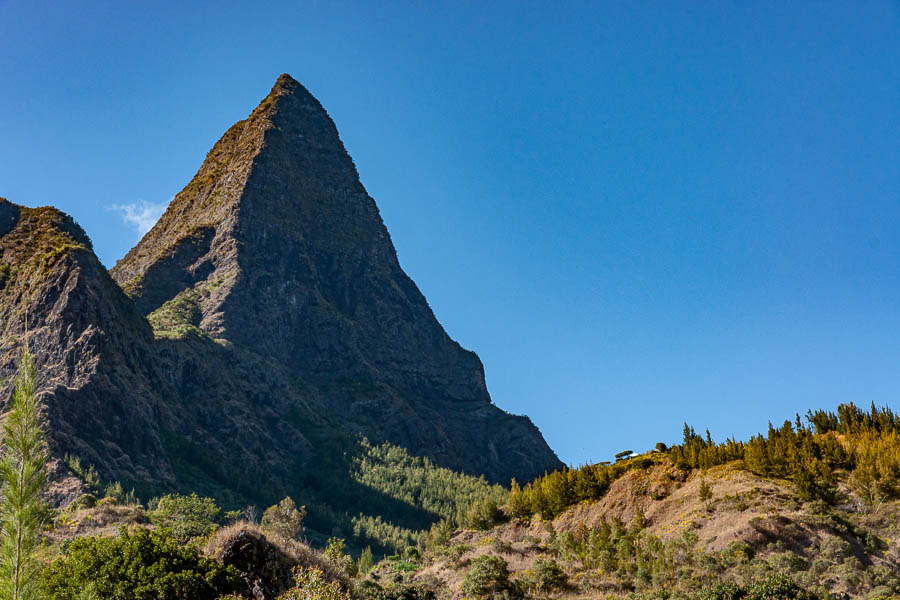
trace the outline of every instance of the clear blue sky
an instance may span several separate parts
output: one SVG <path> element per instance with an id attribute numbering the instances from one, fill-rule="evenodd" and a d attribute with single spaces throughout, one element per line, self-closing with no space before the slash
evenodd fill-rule
<path id="1" fill-rule="evenodd" d="M 742 438 L 811 407 L 834 408 L 841 400 L 900 406 L 900 4 L 884 2 L 554 2 L 292 3 L 72 2 L 0 0 L 0 195 L 26 205 L 52 204 L 72 214 L 91 235 L 100 258 L 109 267 L 137 241 L 137 228 L 187 183 L 216 139 L 257 104 L 282 71 L 300 80 L 327 107 L 389 229 L 403 266 L 418 284 L 450 335 L 481 356 L 495 403 L 508 411 L 529 414 L 564 461 L 580 463 L 680 439 L 681 422 Z"/>

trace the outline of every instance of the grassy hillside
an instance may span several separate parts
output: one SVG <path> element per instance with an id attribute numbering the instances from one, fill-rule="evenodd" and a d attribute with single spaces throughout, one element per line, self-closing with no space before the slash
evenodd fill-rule
<path id="1" fill-rule="evenodd" d="M 321 448 L 320 479 L 308 483 L 305 539 L 326 551 L 322 556 L 294 545 L 288 554 L 330 565 L 339 576 L 330 593 L 371 600 L 447 598 L 626 598 L 645 599 L 900 598 L 900 422 L 891 410 L 843 405 L 835 414 L 817 410 L 745 441 L 716 442 L 685 424 L 681 443 L 620 460 L 554 472 L 510 490 L 442 468 L 391 444 L 373 445 L 363 438 L 337 448 Z M 204 499 L 165 501 L 124 508 L 125 496 L 108 498 L 93 508 L 73 507 L 60 513 L 48 538 L 64 550 L 70 537 L 114 535 L 118 523 L 190 533 L 195 544 L 220 534 L 237 515 L 223 513 Z M 324 583 L 303 598 L 337 598 L 319 594 Z M 281 588 L 296 580 L 282 569 Z M 317 530 L 318 523 L 340 523 L 330 531 Z M 195 508 L 180 512 L 172 508 L 187 505 Z M 204 513 L 202 526 L 193 522 Z"/>

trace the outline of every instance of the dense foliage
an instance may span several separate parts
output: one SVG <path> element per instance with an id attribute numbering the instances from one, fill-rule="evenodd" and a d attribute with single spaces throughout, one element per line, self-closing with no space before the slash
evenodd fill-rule
<path id="1" fill-rule="evenodd" d="M 263 529 L 287 539 L 295 539 L 302 532 L 303 526 L 303 520 L 306 514 L 306 509 L 304 505 L 298 509 L 292 498 L 286 497 L 277 504 L 270 507 L 264 512 L 261 522 L 261 526 Z"/>
<path id="2" fill-rule="evenodd" d="M 863 410 L 843 404 L 836 413 L 810 412 L 804 425 L 799 419 L 742 442 L 715 443 L 708 432 L 702 437 L 686 424 L 682 443 L 643 454 L 625 453 L 616 461 L 551 472 L 522 487 L 513 481 L 509 493 L 480 479 L 457 474 L 389 445 L 374 446 L 365 441 L 334 460 L 351 465 L 349 482 L 339 474 L 326 482 L 341 482 L 329 492 L 339 499 L 328 518 L 342 515 L 352 538 L 330 537 L 324 555 L 330 575 L 307 568 L 296 570 L 296 586 L 283 597 L 331 600 L 429 600 L 441 584 L 418 582 L 423 567 L 435 559 L 465 573 L 461 591 L 469 598 L 541 598 L 568 590 L 608 590 L 648 599 L 679 598 L 698 600 L 780 598 L 814 599 L 826 580 L 839 583 L 845 591 L 900 593 L 900 576 L 885 565 L 884 542 L 870 532 L 857 529 L 827 505 L 839 498 L 838 481 L 871 507 L 897 496 L 899 419 L 888 409 Z M 820 515 L 819 506 L 834 513 L 820 517 L 829 523 L 810 552 L 770 544 L 765 550 L 737 540 L 718 552 L 702 544 L 687 522 L 679 535 L 659 537 L 659 531 L 650 531 L 639 503 L 628 523 L 603 517 L 593 529 L 583 526 L 556 534 L 550 521 L 575 503 L 600 499 L 617 479 L 630 472 L 658 466 L 676 487 L 693 478 L 689 472 L 726 464 L 770 478 L 789 480 L 796 490 L 789 501 L 804 500 L 806 515 Z M 211 498 L 170 494 L 151 502 L 146 513 L 161 531 L 122 531 L 117 539 L 83 538 L 64 544 L 63 554 L 44 571 L 43 585 L 49 598 L 78 598 L 87 593 L 102 598 L 219 598 L 238 589 L 236 573 L 202 557 L 193 542 L 208 536 L 220 523 L 221 510 Z M 546 522 L 531 525 L 550 532 L 549 540 L 519 539 L 514 550 L 507 535 L 461 543 L 452 541 L 459 527 L 486 531 L 511 518 L 527 520 L 537 515 Z M 297 538 L 304 524 L 305 510 L 288 497 L 265 511 L 262 525 L 277 538 Z M 754 502 L 752 491 L 739 497 L 720 497 L 710 484 L 722 480 L 720 469 L 694 475 L 704 514 Z M 96 505 L 97 511 L 127 499 L 121 487 L 110 483 L 102 500 L 91 497 L 72 506 Z M 504 557 L 520 551 L 535 551 L 538 555 L 528 567 L 512 573 Z M 369 543 L 381 552 L 394 549 L 398 552 L 377 562 Z M 361 509 L 355 518 L 337 511 L 351 506 Z M 870 565 L 856 548 L 880 559 Z M 667 495 L 640 488 L 655 501 Z M 341 490 L 357 492 L 350 499 L 340 497 Z M 479 549 L 490 543 L 491 554 Z M 355 562 L 348 551 L 362 555 Z"/>
<path id="3" fill-rule="evenodd" d="M 632 469 L 646 468 L 660 457 L 639 457 L 620 461 L 613 464 L 600 464 L 586 465 L 576 469 L 566 469 L 546 474 L 522 488 L 513 480 L 507 503 L 507 508 L 511 516 L 520 519 L 527 519 L 534 515 L 539 515 L 545 519 L 551 519 L 557 516 L 570 506 L 582 501 L 598 499 L 604 495 L 611 483 Z"/>
<path id="4" fill-rule="evenodd" d="M 322 570 L 297 568 L 294 572 L 295 586 L 280 597 L 280 600 L 351 600 L 350 593 L 343 589 L 339 582 L 327 580 Z"/>
<path id="5" fill-rule="evenodd" d="M 889 499 L 900 497 L 900 418 L 889 409 L 872 407 L 867 413 L 850 403 L 839 406 L 837 414 L 824 411 L 809 412 L 805 426 L 798 415 L 794 423 L 787 421 L 780 427 L 770 426 L 766 435 L 755 435 L 747 443 L 729 439 L 722 443 L 715 443 L 708 431 L 704 437 L 685 423 L 682 443 L 668 448 L 661 443 L 657 450 L 634 458 L 626 458 L 617 462 L 586 465 L 576 469 L 566 469 L 547 474 L 521 488 L 513 481 L 507 504 L 508 513 L 523 520 L 537 514 L 546 519 L 554 518 L 574 503 L 602 498 L 611 483 L 631 469 L 644 468 L 667 457 L 678 467 L 684 469 L 705 469 L 735 461 L 756 475 L 792 480 L 800 499 L 807 501 L 820 500 L 829 503 L 836 500 L 839 472 L 846 472 L 851 489 L 867 504 L 875 506 Z"/>
<path id="6" fill-rule="evenodd" d="M 318 458 L 304 489 L 304 501 L 308 509 L 308 528 L 339 532 L 346 538 L 351 549 L 357 553 L 369 545 L 376 553 L 386 554 L 402 551 L 409 546 L 423 546 L 427 530 L 435 523 L 446 517 L 454 526 L 466 525 L 469 508 L 490 498 L 496 506 L 506 502 L 507 491 L 501 486 L 489 484 L 484 478 L 463 474 L 438 466 L 426 457 L 414 456 L 405 449 L 388 443 L 373 444 L 364 438 L 349 440 L 332 440 L 320 446 Z"/>
<path id="7" fill-rule="evenodd" d="M 362 453 L 355 461 L 353 476 L 355 481 L 412 507 L 418 507 L 432 514 L 434 522 L 445 515 L 458 524 L 464 523 L 466 518 L 465 512 L 468 507 L 476 502 L 489 499 L 501 505 L 506 499 L 506 490 L 501 486 L 488 484 L 484 477 L 476 477 L 439 467 L 426 457 L 414 456 L 403 448 L 386 443 L 374 446 L 364 438 L 361 442 Z"/>
<path id="8" fill-rule="evenodd" d="M 517 598 L 521 596 L 521 592 L 515 584 L 510 581 L 510 575 L 507 562 L 503 558 L 493 555 L 485 555 L 474 559 L 467 573 L 462 585 L 462 592 L 468 597 L 479 599 L 486 599 Z"/>
<path id="9" fill-rule="evenodd" d="M 77 600 L 82 589 L 92 585 L 98 597 L 108 600 L 213 600 L 221 595 L 237 591 L 242 584 L 238 572 L 232 567 L 225 567 L 213 560 L 202 556 L 196 547 L 184 543 L 165 529 L 153 531 L 138 529 L 130 532 L 124 528 L 116 538 L 89 537 L 75 539 L 64 548 L 64 553 L 45 569 L 42 582 L 44 594 L 51 600 Z"/>
<path id="10" fill-rule="evenodd" d="M 194 494 L 188 496 L 173 494 L 168 494 L 158 500 L 155 509 L 151 511 L 152 521 L 159 526 L 170 529 L 173 535 L 183 540 L 208 536 L 215 528 L 217 518 L 221 511 L 212 498 L 202 498 Z"/>
<path id="11" fill-rule="evenodd" d="M 786 421 L 778 429 L 770 424 L 767 434 L 754 436 L 746 443 L 730 439 L 720 444 L 713 442 L 708 432 L 705 438 L 696 434 L 692 428 L 685 424 L 683 444 L 672 448 L 670 454 L 674 463 L 683 468 L 706 468 L 741 459 L 745 468 L 761 476 L 782 478 L 792 480 L 801 499 L 834 502 L 837 491 L 837 470 L 848 472 L 850 486 L 871 506 L 900 495 L 900 420 L 888 407 L 877 409 L 873 403 L 868 413 L 852 404 L 840 404 L 836 414 L 826 411 L 808 412 L 805 426 L 798 415 L 793 423 Z"/>

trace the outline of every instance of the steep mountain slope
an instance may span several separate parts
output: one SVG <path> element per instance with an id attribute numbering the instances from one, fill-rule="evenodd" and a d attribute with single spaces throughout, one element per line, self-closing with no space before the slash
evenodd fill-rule
<path id="1" fill-rule="evenodd" d="M 156 227 L 108 273 L 97 260 L 87 236 L 69 217 L 52 208 L 31 209 L 0 201 L 0 374 L 10 376 L 23 346 L 27 314 L 30 346 L 38 361 L 55 457 L 76 456 L 84 467 L 93 466 L 103 481 L 119 481 L 146 496 L 172 490 L 213 495 L 226 505 L 271 504 L 288 494 L 311 505 L 310 521 L 324 531 L 347 526 L 351 519 L 391 517 L 402 528 L 404 515 L 413 515 L 416 528 L 438 517 L 357 479 L 354 468 L 371 443 L 389 442 L 436 465 L 506 484 L 513 476 L 524 481 L 562 465 L 530 421 L 496 409 L 487 393 L 481 361 L 447 336 L 413 282 L 404 274 L 373 200 L 367 195 L 328 115 L 301 85 L 284 74 L 250 117 L 233 126 L 210 152 L 195 178 L 174 200 Z M 71 477 L 57 487 L 57 501 L 79 492 Z M 57 480 L 80 470 L 58 466 Z"/>
<path id="2" fill-rule="evenodd" d="M 73 453 L 98 466 L 108 478 L 171 480 L 172 474 L 153 424 L 162 417 L 156 389 L 162 377 L 154 360 L 152 330 L 93 254 L 90 240 L 71 218 L 50 207 L 28 209 L 0 199 L 0 376 L 8 385 L 23 344 L 26 318 L 28 322 L 28 342 L 40 372 L 40 387 L 46 397 L 57 454 Z"/>
<path id="3" fill-rule="evenodd" d="M 199 336 L 177 342 L 155 339 L 151 327 L 93 254 L 90 240 L 71 218 L 50 207 L 28 209 L 0 199 L 0 324 L 0 373 L 8 383 L 24 343 L 26 317 L 28 324 L 28 343 L 38 365 L 42 395 L 48 409 L 53 454 L 59 458 L 70 455 L 95 468 L 104 481 L 120 481 L 144 491 L 197 488 L 227 500 L 274 497 L 298 486 L 298 477 L 311 455 L 309 443 L 284 415 L 284 404 L 291 400 L 284 377 L 252 360 L 234 361 L 234 354 Z M 58 502 L 80 490 L 72 481 L 57 481 Z M 257 394 L 278 398 L 280 403 L 247 403 Z M 239 466 L 239 473 L 230 472 L 226 465 Z"/>
<path id="4" fill-rule="evenodd" d="M 448 337 L 414 284 L 400 268 L 395 251 L 372 198 L 368 196 L 329 116 L 307 90 L 284 74 L 249 118 L 232 126 L 211 151 L 192 182 L 177 195 L 157 225 L 112 269 L 112 274 L 163 336 L 179 338 L 191 328 L 226 347 L 274 364 L 299 382 L 305 400 L 323 406 L 350 430 L 398 444 L 455 470 L 486 474 L 490 480 L 506 483 L 512 477 L 527 478 L 561 465 L 527 418 L 510 416 L 491 405 L 480 360 Z"/>

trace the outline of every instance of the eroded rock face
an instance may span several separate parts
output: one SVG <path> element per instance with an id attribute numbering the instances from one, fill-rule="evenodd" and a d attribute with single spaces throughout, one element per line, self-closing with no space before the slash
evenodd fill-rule
<path id="1" fill-rule="evenodd" d="M 97 464 L 109 478 L 173 479 L 154 424 L 159 420 L 158 389 L 162 388 L 151 328 L 92 253 L 90 240 L 71 218 L 52 208 L 25 209 L 0 199 L 0 315 L 0 374 L 8 391 L 26 335 L 26 318 L 28 346 L 35 357 L 40 377 L 39 385 L 47 404 L 56 455 L 80 455 L 87 464 Z"/>
<path id="2" fill-rule="evenodd" d="M 194 179 L 177 195 L 157 225 L 108 273 L 94 256 L 88 237 L 69 217 L 50 208 L 28 209 L 0 200 L 0 375 L 11 375 L 23 343 L 24 315 L 29 314 L 29 343 L 39 362 L 51 423 L 54 454 L 70 453 L 95 466 L 103 479 L 166 489 L 197 490 L 227 500 L 276 501 L 300 488 L 318 449 L 326 440 L 364 434 L 374 441 L 390 441 L 445 466 L 507 484 L 511 476 L 523 481 L 562 465 L 527 418 L 511 416 L 491 404 L 479 359 L 448 337 L 414 283 L 403 272 L 373 199 L 366 192 L 327 112 L 300 84 L 284 74 L 249 118 L 234 125 L 212 149 Z"/>
<path id="3" fill-rule="evenodd" d="M 418 289 L 402 270 L 373 198 L 367 194 L 328 114 L 308 91 L 287 75 L 281 75 L 270 94 L 247 119 L 233 126 L 215 146 L 191 183 L 174 200 L 162 219 L 111 272 L 147 314 L 182 290 L 198 290 L 193 323 L 208 336 L 272 360 L 317 390 L 319 401 L 353 428 L 431 456 L 440 464 L 506 483 L 513 476 L 524 480 L 561 465 L 527 418 L 509 416 L 491 404 L 479 358 L 449 338 Z"/>

